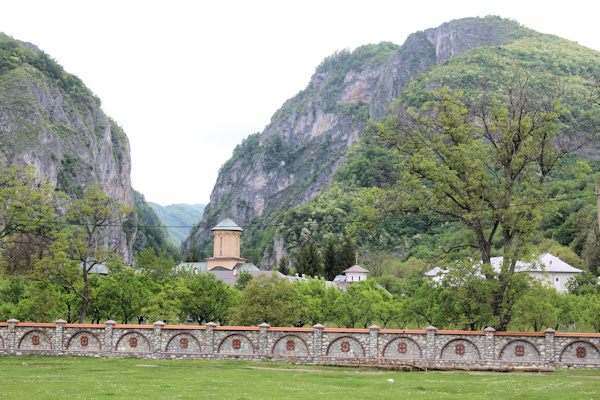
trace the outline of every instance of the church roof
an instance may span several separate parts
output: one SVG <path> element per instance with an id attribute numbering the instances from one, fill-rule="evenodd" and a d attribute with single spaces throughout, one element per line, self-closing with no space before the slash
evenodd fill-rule
<path id="1" fill-rule="evenodd" d="M 343 273 L 369 273 L 371 272 L 367 270 L 359 265 L 355 265 L 343 271 Z"/>
<path id="2" fill-rule="evenodd" d="M 211 231 L 243 231 L 243 229 L 237 225 L 234 221 L 229 218 L 225 218 L 225 219 L 221 221 L 218 225 L 212 228 Z"/>

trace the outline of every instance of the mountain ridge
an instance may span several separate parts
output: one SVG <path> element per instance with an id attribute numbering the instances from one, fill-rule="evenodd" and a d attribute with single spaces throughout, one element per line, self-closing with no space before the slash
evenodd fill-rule
<path id="1" fill-rule="evenodd" d="M 332 181 L 333 174 L 343 162 L 348 151 L 359 139 L 368 119 L 377 120 L 382 117 L 393 100 L 417 74 L 460 54 L 477 45 L 502 45 L 516 38 L 531 35 L 533 31 L 523 27 L 515 21 L 491 17 L 451 21 L 434 28 L 411 34 L 401 47 L 388 42 L 358 47 L 353 52 L 342 51 L 329 56 L 318 66 L 307 87 L 285 103 L 274 114 L 269 125 L 262 132 L 250 135 L 235 150 L 232 158 L 225 163 L 221 169 L 201 223 L 182 244 L 181 251 L 185 253 L 195 246 L 206 247 L 210 241 L 210 228 L 228 213 L 240 225 L 274 223 L 278 212 L 304 204 L 319 195 Z M 279 254 L 262 267 L 269 268 L 278 259 Z"/>

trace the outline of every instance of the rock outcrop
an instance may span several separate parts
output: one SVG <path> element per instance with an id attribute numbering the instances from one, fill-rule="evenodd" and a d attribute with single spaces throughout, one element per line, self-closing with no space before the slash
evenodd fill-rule
<path id="1" fill-rule="evenodd" d="M 3 56 L 10 60 L 11 52 L 15 54 L 14 63 L 0 70 L 0 161 L 3 165 L 14 164 L 34 166 L 39 176 L 47 177 L 50 183 L 73 198 L 80 197 L 87 186 L 99 183 L 104 191 L 114 200 L 128 207 L 134 207 L 134 198 L 130 176 L 131 166 L 129 142 L 121 128 L 102 111 L 99 100 L 79 79 L 64 72 L 61 67 L 33 45 L 19 42 L 0 33 L 0 43 L 4 52 Z M 127 233 L 120 227 L 111 227 L 108 244 L 117 247 L 126 264 L 131 264 L 133 257 L 132 245 L 135 240 L 137 227 Z M 130 217 L 134 227 L 137 216 L 134 212 Z M 37 65 L 42 62 L 49 69 L 41 70 Z"/>
<path id="2" fill-rule="evenodd" d="M 415 75 L 450 58 L 464 53 L 471 48 L 480 46 L 501 45 L 528 30 L 513 22 L 494 17 L 457 20 L 444 24 L 439 27 L 410 35 L 402 46 L 385 43 L 363 46 L 352 52 L 343 51 L 329 57 L 318 67 L 307 88 L 285 103 L 273 116 L 271 122 L 261 134 L 252 135 L 236 149 L 232 158 L 222 167 L 201 224 L 182 244 L 182 253 L 194 246 L 202 246 L 210 241 L 210 229 L 227 214 L 241 226 L 258 221 L 264 224 L 273 222 L 278 212 L 305 203 L 321 193 L 331 182 L 333 174 L 343 161 L 349 148 L 358 141 L 368 119 L 379 120 L 384 116 L 389 106 Z M 279 257 L 269 257 L 272 262 Z"/>

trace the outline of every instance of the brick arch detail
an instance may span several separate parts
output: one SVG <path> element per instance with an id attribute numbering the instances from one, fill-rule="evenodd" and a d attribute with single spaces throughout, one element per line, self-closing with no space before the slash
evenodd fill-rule
<path id="1" fill-rule="evenodd" d="M 44 336 L 48 341 L 50 347 L 49 348 L 51 351 L 52 347 L 52 342 L 50 338 L 46 333 L 41 330 L 37 329 L 33 329 L 26 332 L 20 339 L 18 344 L 18 348 L 21 348 L 22 341 L 30 334 L 36 332 L 38 332 Z M 40 349 L 43 350 L 48 350 L 46 349 Z"/>
<path id="2" fill-rule="evenodd" d="M 406 336 L 400 336 L 393 338 L 390 340 L 388 342 L 384 347 L 381 353 L 381 357 L 384 357 L 385 352 L 388 346 L 394 341 L 398 339 L 406 339 L 413 342 L 417 347 L 419 351 L 419 358 L 422 358 L 422 350 L 419 344 L 414 340 Z"/>
<path id="3" fill-rule="evenodd" d="M 165 350 L 163 351 L 167 352 L 170 344 L 172 340 L 174 340 L 176 337 L 184 335 L 188 335 L 192 337 L 197 343 L 200 350 L 202 353 L 202 347 L 200 343 L 200 342 L 196 336 L 188 332 L 183 332 L 174 335 L 170 338 L 165 347 Z"/>
<path id="4" fill-rule="evenodd" d="M 147 352 L 152 352 L 152 347 L 149 340 L 148 339 L 145 335 L 137 331 L 128 331 L 120 336 L 116 343 L 115 347 L 115 351 L 117 351 L 119 345 L 122 339 L 126 336 L 132 334 L 137 334 L 144 338 L 148 346 L 148 350 Z M 146 351 L 141 352 L 146 353 Z"/>
<path id="5" fill-rule="evenodd" d="M 481 359 L 481 354 L 479 348 L 471 340 L 464 338 L 454 338 L 456 339 L 452 339 L 445 343 L 440 352 L 439 358 L 443 360 L 443 353 L 446 347 L 451 343 L 457 341 L 464 341 L 468 342 L 472 345 L 473 345 L 476 350 L 478 355 L 478 359 Z"/>
<path id="6" fill-rule="evenodd" d="M 80 330 L 76 332 L 70 337 L 66 347 L 68 350 L 70 347 L 71 342 L 75 337 L 76 336 L 81 333 L 87 333 L 89 334 L 96 339 L 97 343 L 98 341 L 99 350 L 89 350 L 92 351 L 100 351 L 102 347 L 101 343 L 97 335 L 92 332 L 88 330 Z"/>
<path id="7" fill-rule="evenodd" d="M 507 346 L 511 345 L 515 342 L 524 342 L 531 345 L 534 348 L 538 355 L 538 357 L 541 361 L 541 355 L 536 345 L 528 340 L 524 339 L 513 339 L 504 345 L 498 354 L 498 359 L 502 359 L 502 354 Z"/>
<path id="8" fill-rule="evenodd" d="M 362 351 L 362 356 L 364 357 L 366 353 L 364 347 L 360 341 L 355 338 L 351 336 L 347 335 L 348 336 L 341 336 L 336 338 L 332 341 L 331 341 L 327 347 L 326 352 L 326 356 L 329 355 L 329 351 L 331 346 L 335 343 L 345 338 L 347 339 L 351 339 L 358 343 L 359 344 Z"/>
<path id="9" fill-rule="evenodd" d="M 584 340 L 573 340 L 564 346 L 559 357 L 559 362 L 563 362 L 562 361 L 563 354 L 567 348 L 576 343 L 581 343 L 588 344 L 595 349 L 600 353 L 600 351 L 596 345 L 591 342 Z"/>
<path id="10" fill-rule="evenodd" d="M 254 355 L 255 351 L 255 347 L 253 341 L 245 335 L 240 333 L 233 333 L 226 336 L 220 341 L 217 351 L 217 353 L 220 353 L 221 351 L 221 347 L 224 341 L 228 338 L 232 336 L 240 336 L 244 338 L 251 344 L 252 352 Z"/>
<path id="11" fill-rule="evenodd" d="M 311 355 L 310 354 L 309 347 L 306 341 L 301 337 L 295 334 L 286 334 L 288 335 L 281 336 L 273 345 L 271 349 L 271 354 L 273 354 L 276 346 L 282 339 L 289 337 L 295 337 L 301 340 L 304 345 L 305 345 L 306 349 L 307 356 Z"/>

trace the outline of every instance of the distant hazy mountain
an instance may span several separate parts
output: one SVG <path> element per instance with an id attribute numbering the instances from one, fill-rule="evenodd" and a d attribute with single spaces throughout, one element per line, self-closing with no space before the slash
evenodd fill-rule
<path id="1" fill-rule="evenodd" d="M 162 206 L 156 203 L 148 202 L 148 203 L 158 216 L 164 225 L 168 227 L 169 234 L 174 243 L 179 246 L 183 240 L 187 237 L 192 228 L 202 219 L 205 205 L 201 204 L 174 204 L 166 206 Z"/>

